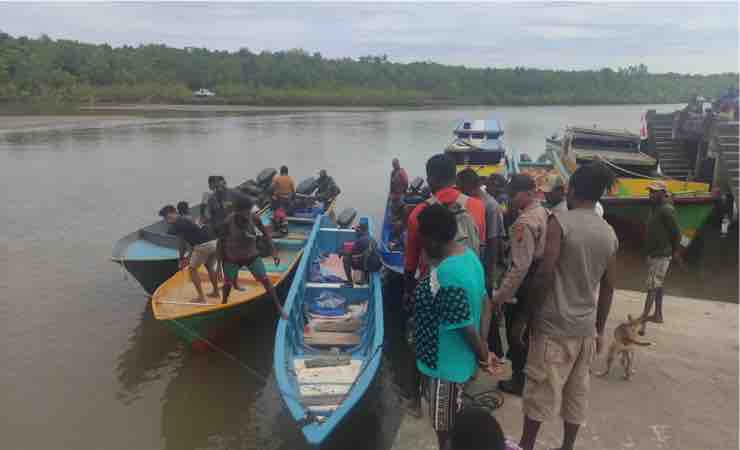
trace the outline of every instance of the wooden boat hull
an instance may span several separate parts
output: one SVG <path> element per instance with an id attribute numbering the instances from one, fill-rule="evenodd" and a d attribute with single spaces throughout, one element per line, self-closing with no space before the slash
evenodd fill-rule
<path id="1" fill-rule="evenodd" d="M 118 241 L 113 248 L 112 260 L 122 266 L 142 287 L 151 296 L 157 288 L 179 270 L 176 242 L 171 244 L 162 242 L 156 244 L 142 237 L 140 230 L 128 235 Z"/>
<path id="2" fill-rule="evenodd" d="M 351 230 L 327 229 L 333 226 L 329 220 L 323 220 L 315 225 L 306 247 L 305 256 L 298 267 L 285 305 L 290 319 L 280 321 L 277 329 L 274 356 L 274 368 L 278 387 L 287 408 L 309 443 L 313 445 L 320 445 L 343 420 L 362 398 L 374 379 L 382 358 L 383 324 L 382 288 L 379 274 L 371 274 L 369 284 L 364 287 L 355 287 L 339 284 L 320 284 L 308 282 L 308 271 L 313 258 L 323 251 L 337 251 L 347 240 L 354 240 L 355 233 Z M 318 333 L 305 331 L 304 310 L 304 299 L 315 297 L 324 290 L 328 290 L 342 296 L 352 303 L 367 300 L 365 312 L 361 319 L 363 325 L 354 335 L 354 340 L 332 343 L 344 349 L 339 353 L 329 353 L 339 358 L 346 358 L 347 364 L 335 364 L 325 368 L 319 368 L 318 372 L 331 375 L 316 378 L 312 386 L 307 386 L 304 375 L 308 360 L 327 354 L 317 351 L 320 341 L 333 333 L 325 332 L 320 339 Z M 348 333 L 337 333 L 341 339 L 347 339 Z M 310 395 L 312 389 L 320 395 L 314 396 Z"/>
<path id="3" fill-rule="evenodd" d="M 239 284 L 245 291 L 232 290 L 227 304 L 221 304 L 221 298 L 207 298 L 208 304 L 193 303 L 196 293 L 188 271 L 178 271 L 156 289 L 152 297 L 152 309 L 155 319 L 162 321 L 170 330 L 195 350 L 210 348 L 208 342 L 217 340 L 223 335 L 225 330 L 238 319 L 251 311 L 253 305 L 267 299 L 265 290 L 246 269 L 242 269 L 239 274 Z M 274 239 L 281 261 L 280 266 L 274 266 L 271 257 L 263 258 L 267 273 L 279 294 L 290 285 L 293 273 L 301 258 L 304 246 L 313 226 L 314 219 L 297 219 L 289 222 L 289 234 L 285 238 Z M 200 267 L 199 273 L 204 294 L 212 290 L 205 267 Z M 271 211 L 267 210 L 263 212 L 263 222 L 269 222 Z M 328 212 L 333 213 L 333 204 L 329 206 Z M 219 290 L 223 287 L 220 281 Z"/>
<path id="4" fill-rule="evenodd" d="M 643 241 L 647 234 L 647 222 L 652 206 L 649 199 L 638 199 L 630 198 L 624 199 L 607 197 L 602 200 L 606 218 L 618 228 L 629 232 Z M 716 202 L 714 196 L 709 195 L 693 198 L 677 198 L 673 200 L 681 233 L 681 246 L 687 249 L 695 239 L 710 217 Z"/>
<path id="5" fill-rule="evenodd" d="M 172 259 L 152 260 L 135 260 L 127 261 L 123 259 L 115 260 L 118 263 L 132 276 L 136 279 L 145 291 L 151 296 L 162 283 L 173 276 L 179 270 L 177 257 Z"/>
<path id="6" fill-rule="evenodd" d="M 641 240 L 646 237 L 646 225 L 652 205 L 650 201 L 647 186 L 655 180 L 648 178 L 636 178 L 618 177 L 614 187 L 601 201 L 605 211 L 605 217 L 618 230 L 626 231 L 631 235 Z M 717 201 L 717 196 L 711 191 L 709 183 L 691 182 L 666 179 L 662 181 L 666 184 L 671 195 L 681 231 L 681 244 L 684 249 L 689 247 L 708 220 Z M 560 157 L 559 150 L 553 146 L 548 145 L 547 152 L 555 168 L 566 181 L 572 173 Z"/>
<path id="7" fill-rule="evenodd" d="M 194 351 L 202 351 L 211 350 L 212 343 L 221 342 L 231 326 L 237 326 L 241 319 L 253 313 L 258 312 L 262 313 L 262 309 L 268 309 L 273 318 L 278 316 L 262 290 L 261 294 L 253 296 L 250 300 L 237 303 L 232 307 L 218 308 L 203 314 L 190 315 L 179 319 L 163 320 L 166 327 Z M 276 289 L 280 297 L 285 295 L 295 270 L 295 265 L 293 270 L 288 273 L 283 281 L 277 282 Z M 210 289 L 207 277 L 203 276 L 203 286 L 205 291 Z M 183 283 L 190 283 L 189 277 L 184 272 L 177 272 L 184 277 Z"/>

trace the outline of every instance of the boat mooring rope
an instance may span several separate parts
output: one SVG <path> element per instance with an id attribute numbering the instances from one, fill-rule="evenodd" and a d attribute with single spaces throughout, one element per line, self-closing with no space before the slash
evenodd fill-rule
<path id="1" fill-rule="evenodd" d="M 211 348 L 235 363 L 241 368 L 266 385 L 270 383 L 267 377 L 251 367 L 232 354 L 222 348 L 203 336 L 193 329 L 173 318 L 171 322 L 182 328 L 187 333 L 191 336 L 203 341 Z M 307 408 L 304 418 L 300 419 L 299 423 L 306 425 L 317 421 L 317 417 L 312 414 Z M 283 390 L 277 385 L 278 391 L 300 404 L 303 400 L 289 392 Z"/>
<path id="2" fill-rule="evenodd" d="M 463 392 L 463 396 L 470 401 L 476 406 L 491 412 L 491 413 L 497 409 L 501 408 L 504 404 L 504 397 L 499 390 L 494 389 L 471 395 Z"/>

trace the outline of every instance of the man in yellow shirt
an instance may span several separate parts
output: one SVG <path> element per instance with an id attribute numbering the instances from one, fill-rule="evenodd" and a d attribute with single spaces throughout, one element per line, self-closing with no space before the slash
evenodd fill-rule
<path id="1" fill-rule="evenodd" d="M 288 167 L 283 165 L 280 169 L 280 175 L 274 177 L 272 182 L 273 202 L 273 210 L 277 210 L 280 206 L 287 211 L 295 193 L 295 185 L 293 179 L 288 174 Z"/>

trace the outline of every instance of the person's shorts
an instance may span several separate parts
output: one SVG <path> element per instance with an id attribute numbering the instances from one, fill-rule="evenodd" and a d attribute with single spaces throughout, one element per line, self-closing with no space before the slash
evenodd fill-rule
<path id="1" fill-rule="evenodd" d="M 217 254 L 217 240 L 213 240 L 198 245 L 193 248 L 190 258 L 189 267 L 193 269 L 196 269 L 205 263 L 209 267 L 213 267 L 216 262 Z"/>
<path id="2" fill-rule="evenodd" d="M 462 408 L 464 384 L 456 383 L 422 375 L 422 382 L 421 386 L 423 399 L 425 399 L 428 407 L 428 415 L 431 420 L 434 431 L 450 431 L 454 429 L 455 420 Z"/>
<path id="3" fill-rule="evenodd" d="M 535 421 L 544 422 L 549 420 L 559 413 L 565 422 L 581 425 L 585 423 L 590 387 L 590 366 L 596 354 L 596 346 L 595 337 L 556 337 L 533 333 L 529 340 L 529 351 L 525 371 L 526 379 L 523 395 L 523 411 L 526 416 Z"/>
<path id="4" fill-rule="evenodd" d="M 647 289 L 650 290 L 656 289 L 662 287 L 671 262 L 671 257 L 648 257 L 647 260 L 648 273 L 647 280 Z"/>
<path id="5" fill-rule="evenodd" d="M 224 261 L 223 268 L 224 275 L 227 280 L 233 280 L 236 278 L 241 267 L 246 267 L 256 279 L 266 278 L 267 271 L 261 257 L 257 257 L 250 261 Z"/>

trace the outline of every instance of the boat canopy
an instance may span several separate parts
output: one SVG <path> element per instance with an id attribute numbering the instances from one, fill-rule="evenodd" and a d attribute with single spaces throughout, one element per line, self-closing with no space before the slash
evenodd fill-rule
<path id="1" fill-rule="evenodd" d="M 639 135 L 624 131 L 610 130 L 590 128 L 571 127 L 566 130 L 566 136 L 574 150 L 606 151 L 624 153 L 639 153 L 640 143 L 640 139 Z"/>
<path id="2" fill-rule="evenodd" d="M 657 159 L 640 151 L 640 135 L 621 130 L 612 130 L 596 128 L 568 127 L 566 130 L 563 145 L 565 156 L 581 161 L 596 160 L 606 160 L 614 164 L 632 167 L 644 167 L 650 169 L 657 165 Z"/>
<path id="3" fill-rule="evenodd" d="M 459 123 L 454 130 L 454 133 L 456 137 L 464 139 L 480 139 L 495 140 L 502 136 L 504 132 L 498 119 L 492 118 L 493 119 L 479 120 L 464 120 Z"/>

